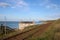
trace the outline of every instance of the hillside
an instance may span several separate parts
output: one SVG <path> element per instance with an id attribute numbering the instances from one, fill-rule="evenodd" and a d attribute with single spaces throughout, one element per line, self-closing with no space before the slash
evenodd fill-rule
<path id="1" fill-rule="evenodd" d="M 41 35 L 52 23 L 53 22 L 47 22 L 49 23 L 38 25 L 37 25 L 34 27 L 32 26 L 28 28 L 32 28 L 30 30 L 28 29 L 25 31 L 16 35 L 10 37 L 3 40 L 29 40 L 29 38 L 38 33 L 39 31 Z M 45 26 L 45 27 L 44 28 L 44 26 Z"/>
<path id="2" fill-rule="evenodd" d="M 45 30 L 45 32 L 40 35 L 39 31 L 38 34 L 36 34 L 28 39 L 26 40 L 60 40 L 60 19 L 56 20 L 48 27 L 49 28 Z M 49 22 L 50 22 L 50 21 L 49 20 Z"/>
<path id="3" fill-rule="evenodd" d="M 60 19 L 52 21 L 44 21 L 48 23 L 45 24 L 37 25 L 34 27 L 33 26 L 26 28 L 26 31 L 24 31 L 21 33 L 18 34 L 14 33 L 17 35 L 11 36 L 10 37 L 3 39 L 6 40 L 60 40 Z"/>

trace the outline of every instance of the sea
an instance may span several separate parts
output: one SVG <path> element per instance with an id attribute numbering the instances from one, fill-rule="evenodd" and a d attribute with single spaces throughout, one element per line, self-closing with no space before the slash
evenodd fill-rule
<path id="1" fill-rule="evenodd" d="M 19 22 L 17 21 L 6 21 L 8 22 L 4 21 L 0 21 L 0 26 L 2 24 L 14 29 L 19 27 Z M 35 22 L 35 24 L 41 24 L 43 22 Z"/>

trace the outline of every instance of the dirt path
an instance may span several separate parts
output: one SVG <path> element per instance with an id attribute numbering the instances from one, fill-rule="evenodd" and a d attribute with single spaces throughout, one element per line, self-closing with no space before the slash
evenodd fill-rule
<path id="1" fill-rule="evenodd" d="M 3 40 L 26 40 L 31 37 L 33 36 L 34 37 L 39 35 L 44 32 L 45 29 L 49 27 L 48 26 L 52 23 L 47 23 L 49 24 L 44 24 L 40 26 L 33 29 L 27 31 L 14 36 Z"/>

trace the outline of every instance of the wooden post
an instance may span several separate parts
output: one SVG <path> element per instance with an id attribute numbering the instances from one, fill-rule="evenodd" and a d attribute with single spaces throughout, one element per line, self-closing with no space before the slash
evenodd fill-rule
<path id="1" fill-rule="evenodd" d="M 5 19 L 5 37 L 6 35 L 6 16 L 4 17 Z"/>

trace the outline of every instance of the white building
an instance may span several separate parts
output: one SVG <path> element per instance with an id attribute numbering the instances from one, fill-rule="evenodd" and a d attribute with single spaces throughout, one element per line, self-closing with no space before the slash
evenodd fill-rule
<path id="1" fill-rule="evenodd" d="M 31 21 L 23 21 L 19 23 L 19 29 L 22 30 L 26 27 L 33 25 L 35 25 L 35 23 Z"/>

